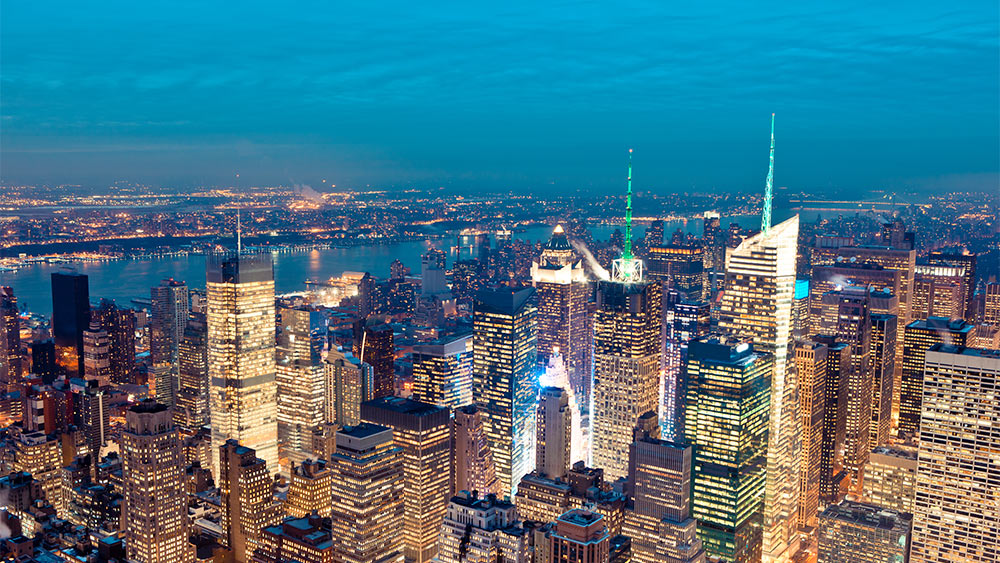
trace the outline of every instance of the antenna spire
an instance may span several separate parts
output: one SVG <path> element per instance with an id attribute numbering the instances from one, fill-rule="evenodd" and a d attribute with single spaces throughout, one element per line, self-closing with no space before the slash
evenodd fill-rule
<path id="1" fill-rule="evenodd" d="M 629 261 L 633 258 L 632 251 L 632 153 L 633 151 L 630 147 L 628 159 L 627 194 L 627 204 L 625 220 L 626 230 L 624 240 L 624 246 L 622 258 Z"/>
<path id="2" fill-rule="evenodd" d="M 774 165 L 774 113 L 772 113 L 771 127 L 770 148 L 769 168 L 766 180 L 761 229 L 762 233 L 767 234 L 771 228 L 772 210 L 773 171 Z"/>
<path id="3" fill-rule="evenodd" d="M 237 253 L 238 255 L 242 253 L 241 234 L 241 225 L 240 214 L 240 210 L 238 207 L 237 212 Z"/>

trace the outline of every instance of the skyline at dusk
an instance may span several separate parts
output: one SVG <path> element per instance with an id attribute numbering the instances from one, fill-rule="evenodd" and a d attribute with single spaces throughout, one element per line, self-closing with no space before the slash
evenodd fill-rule
<path id="1" fill-rule="evenodd" d="M 317 188 L 405 187 L 529 191 L 539 195 L 622 188 L 625 148 L 635 147 L 637 189 L 658 192 L 760 190 L 766 173 L 769 113 L 776 112 L 775 186 L 814 192 L 882 189 L 919 192 L 996 189 L 1000 167 L 997 4 L 977 1 L 955 6 L 929 2 L 872 6 L 864 3 L 818 8 L 769 3 L 752 11 L 687 5 L 670 14 L 654 3 L 613 7 L 582 3 L 489 9 L 459 3 L 437 9 L 402 3 L 337 10 L 324 4 L 288 12 L 260 2 L 239 9 L 182 3 L 163 7 L 112 2 L 99 5 L 65 5 L 56 10 L 33 4 L 6 4 L 0 24 L 2 76 L 1 181 L 5 184 L 76 184 L 101 188 L 118 179 L 170 187 L 234 184 L 238 172 L 241 185 L 307 184 Z"/>

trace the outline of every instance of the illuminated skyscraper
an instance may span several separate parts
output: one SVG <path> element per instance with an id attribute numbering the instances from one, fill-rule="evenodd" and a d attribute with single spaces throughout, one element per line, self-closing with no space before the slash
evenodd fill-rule
<path id="1" fill-rule="evenodd" d="M 334 475 L 332 483 L 332 529 L 336 561 L 347 563 L 402 563 L 404 559 L 403 525 L 404 519 L 403 497 L 405 484 L 402 449 L 393 445 L 393 432 L 387 427 L 363 423 L 337 432 L 337 452 L 331 456 L 330 467 Z"/>
<path id="2" fill-rule="evenodd" d="M 725 264 L 725 239 L 722 232 L 720 217 L 717 212 L 707 211 L 703 214 L 703 231 L 702 242 L 704 250 L 704 268 L 706 272 L 723 272 Z"/>
<path id="3" fill-rule="evenodd" d="M 818 546 L 818 563 L 881 563 L 906 561 L 909 550 L 912 515 L 872 505 L 848 501 L 827 507 L 819 517 Z"/>
<path id="4" fill-rule="evenodd" d="M 374 378 L 374 399 L 394 395 L 395 381 L 395 349 L 393 329 L 390 325 L 374 317 L 366 319 L 360 319 L 354 323 L 354 330 L 353 353 L 362 363 L 366 363 L 372 366 Z"/>
<path id="5" fill-rule="evenodd" d="M 668 286 L 681 293 L 685 299 L 695 301 L 703 299 L 707 294 L 708 283 L 706 273 L 704 269 L 704 250 L 700 244 L 671 244 L 670 245 L 653 247 L 649 249 L 647 275 L 649 279 L 666 282 Z"/>
<path id="6" fill-rule="evenodd" d="M 134 405 L 126 414 L 126 427 L 121 438 L 123 501 L 123 522 L 125 526 L 125 543 L 129 559 L 140 563 L 169 563 L 194 561 L 194 553 L 188 538 L 189 525 L 185 484 L 185 465 L 178 433 L 173 425 L 169 408 L 150 399 Z"/>
<path id="7" fill-rule="evenodd" d="M 153 362 L 157 400 L 172 407 L 175 401 L 179 345 L 188 319 L 189 307 L 189 299 L 188 288 L 184 282 L 171 279 L 163 279 L 160 285 L 151 287 L 150 350 Z"/>
<path id="8" fill-rule="evenodd" d="M 189 319 L 178 347 L 178 388 L 174 412 L 175 423 L 190 429 L 197 428 L 209 423 L 209 383 L 207 331 L 205 313 L 193 313 Z"/>
<path id="9" fill-rule="evenodd" d="M 556 387 L 544 387 L 540 393 L 536 425 L 537 430 L 535 470 L 540 474 L 551 479 L 562 479 L 570 465 L 572 419 L 568 396 L 563 389 Z"/>
<path id="10" fill-rule="evenodd" d="M 111 382 L 112 366 L 111 368 L 110 341 L 108 333 L 100 325 L 99 321 L 91 321 L 90 327 L 83 333 L 84 345 L 84 364 L 83 379 L 95 381 L 102 387 L 106 386 Z"/>
<path id="11" fill-rule="evenodd" d="M 791 345 L 791 319 L 795 285 L 798 229 L 798 215 L 742 241 L 738 247 L 727 252 L 726 279 L 720 311 L 719 328 L 740 338 L 752 341 L 757 351 L 773 355 L 773 373 L 770 379 L 770 419 L 767 449 L 767 490 L 764 507 L 763 530 L 764 562 L 784 561 L 797 551 L 797 519 L 799 484 L 799 426 L 798 391 L 794 366 L 788 358 Z"/>
<path id="12" fill-rule="evenodd" d="M 799 383 L 802 438 L 800 472 L 800 488 L 798 518 L 800 527 L 816 528 L 816 520 L 819 508 L 821 465 L 824 421 L 826 402 L 826 390 L 829 348 L 823 344 L 815 342 L 801 342 L 795 348 L 795 360 Z"/>
<path id="13" fill-rule="evenodd" d="M 683 301 L 670 303 L 670 294 L 668 294 L 668 302 L 664 303 L 666 324 L 664 332 L 665 340 L 663 364 L 664 368 L 663 381 L 662 408 L 660 422 L 664 439 L 679 439 L 684 433 L 685 374 L 684 369 L 690 340 L 708 334 L 711 328 L 710 304 L 704 301 L 694 302 Z"/>
<path id="14" fill-rule="evenodd" d="M 326 375 L 323 363 L 322 352 L 326 342 L 326 322 L 321 312 L 300 308 L 282 308 L 276 360 L 277 404 L 279 455 L 283 463 L 301 463 L 312 455 L 312 433 L 326 421 Z"/>
<path id="15" fill-rule="evenodd" d="M 965 300 L 970 291 L 965 287 L 966 281 L 966 266 L 939 265 L 929 265 L 917 264 L 915 270 L 913 291 L 912 320 L 921 320 L 933 316 L 952 318 L 964 318 L 966 306 Z"/>
<path id="16" fill-rule="evenodd" d="M 335 559 L 331 523 L 330 519 L 317 515 L 308 514 L 304 516 L 285 519 L 279 524 L 265 528 L 261 534 L 261 547 L 254 555 L 254 563 L 281 563 L 289 561 L 300 563 L 332 563 Z"/>
<path id="17" fill-rule="evenodd" d="M 213 452 L 219 452 L 228 439 L 235 439 L 243 446 L 253 449 L 272 473 L 279 470 L 278 458 L 275 368 L 275 311 L 272 261 L 268 255 L 237 255 L 209 257 L 207 271 L 207 349 L 210 383 L 210 411 Z M 216 464 L 215 476 L 220 475 Z"/>
<path id="18" fill-rule="evenodd" d="M 285 510 L 289 515 L 299 518 L 305 517 L 314 512 L 323 517 L 330 518 L 332 508 L 331 491 L 333 474 L 327 467 L 327 461 L 321 460 L 306 460 L 302 464 L 293 466 L 289 476 L 289 487 L 286 497 Z"/>
<path id="19" fill-rule="evenodd" d="M 974 327 L 960 319 L 950 319 L 939 317 L 930 317 L 924 320 L 915 321 L 907 326 L 904 336 L 904 348 L 900 397 L 899 422 L 899 434 L 916 434 L 919 429 L 922 407 L 924 370 L 924 355 L 934 344 L 943 343 L 965 347 Z"/>
<path id="20" fill-rule="evenodd" d="M 473 316 L 474 330 L 473 396 L 480 411 L 503 495 L 513 497 L 517 484 L 524 475 L 530 471 L 533 460 L 534 410 L 537 391 L 535 374 L 537 369 L 537 330 L 533 288 L 517 289 L 501 287 L 479 291 L 476 297 Z"/>
<path id="21" fill-rule="evenodd" d="M 217 479 L 222 507 L 222 527 L 226 542 L 237 563 L 250 562 L 255 550 L 260 546 L 260 536 L 263 529 L 280 521 L 282 515 L 280 506 L 274 500 L 272 470 L 267 467 L 265 460 L 258 458 L 254 450 L 240 445 L 231 438 L 220 447 L 220 473 Z"/>
<path id="22" fill-rule="evenodd" d="M 561 224 L 555 228 L 549 241 L 543 249 L 539 261 L 533 263 L 531 269 L 532 284 L 536 290 L 538 334 L 538 364 L 544 367 L 556 352 L 562 357 L 572 388 L 584 411 L 589 409 L 592 363 L 592 321 L 588 305 L 590 289 L 582 263 L 571 246 Z"/>
<path id="23" fill-rule="evenodd" d="M 983 318 L 983 323 L 992 326 L 1000 326 L 1000 283 L 988 283 L 985 288 Z"/>
<path id="24" fill-rule="evenodd" d="M 16 298 L 11 287 L 5 286 L 0 286 L 0 391 L 6 391 L 10 389 L 12 384 L 19 384 L 23 371 L 27 371 L 27 362 L 21 350 L 20 321 Z"/>
<path id="25" fill-rule="evenodd" d="M 823 503 L 831 504 L 839 502 L 846 493 L 846 482 L 847 474 L 844 468 L 844 445 L 846 432 L 848 385 L 851 369 L 851 347 L 845 343 L 839 342 L 834 335 L 820 335 L 814 339 L 827 347 L 827 362 L 825 376 L 825 398 L 823 431 L 820 464 L 820 498 Z"/>
<path id="26" fill-rule="evenodd" d="M 997 400 L 997 382 L 1000 378 L 1000 352 L 975 349 L 938 343 L 927 351 L 922 389 L 924 398 L 919 427 L 920 442 L 913 529 L 913 543 L 909 561 L 915 563 L 929 563 L 963 561 L 1000 561 L 1000 508 L 998 486 L 1000 482 L 1000 466 L 997 462 L 997 453 L 1000 449 L 1000 404 Z"/>
<path id="27" fill-rule="evenodd" d="M 872 370 L 872 413 L 869 438 L 871 448 L 884 444 L 890 439 L 892 402 L 895 375 L 895 356 L 897 337 L 897 319 L 896 315 L 878 313 L 871 315 L 870 357 Z"/>
<path id="28" fill-rule="evenodd" d="M 971 320 L 972 312 L 972 300 L 976 285 L 977 255 L 964 250 L 960 252 L 938 251 L 930 251 L 927 262 L 932 265 L 940 265 L 961 268 L 963 272 L 963 285 L 964 316 L 967 320 Z"/>
<path id="29" fill-rule="evenodd" d="M 685 441 L 694 447 L 692 515 L 698 520 L 698 533 L 708 554 L 735 562 L 760 561 L 767 474 L 769 396 L 772 388 L 769 378 L 774 371 L 774 360 L 771 355 L 758 353 L 748 341 L 708 335 L 690 342 L 687 367 L 688 381 L 686 406 Z M 729 440 L 720 440 L 718 436 L 731 436 Z"/>
<path id="30" fill-rule="evenodd" d="M 114 302 L 102 299 L 98 307 L 92 310 L 92 318 L 98 321 L 102 329 L 108 333 L 109 343 L 110 377 L 113 383 L 132 383 L 132 374 L 135 366 L 136 352 L 136 318 L 134 312 L 130 309 L 117 307 Z"/>
<path id="31" fill-rule="evenodd" d="M 366 363 L 362 363 L 350 353 L 344 353 L 339 350 L 329 350 L 324 366 L 326 380 L 325 421 L 345 426 L 358 424 L 361 420 L 360 404 L 374 398 L 374 375 L 372 367 Z"/>
<path id="32" fill-rule="evenodd" d="M 500 491 L 500 485 L 497 479 L 493 457 L 486 435 L 480 410 L 473 404 L 454 410 L 454 435 L 452 457 L 454 476 L 453 492 L 465 491 L 480 491 L 483 495 L 496 494 Z"/>
<path id="33" fill-rule="evenodd" d="M 414 398 L 423 402 L 453 409 L 472 403 L 472 368 L 473 358 L 471 333 L 449 337 L 445 337 L 433 343 L 413 346 L 413 355 Z"/>
<path id="34" fill-rule="evenodd" d="M 863 494 L 864 501 L 886 508 L 912 514 L 914 510 L 915 493 L 918 469 L 918 456 L 916 447 L 892 446 L 879 446 L 872 451 L 870 461 L 865 471 Z"/>
<path id="35" fill-rule="evenodd" d="M 53 303 L 52 332 L 55 343 L 57 363 L 73 376 L 83 373 L 83 333 L 90 325 L 89 284 L 87 275 L 74 272 L 53 272 L 51 278 Z"/>
<path id="36" fill-rule="evenodd" d="M 450 495 L 451 455 L 451 436 L 450 413 L 448 409 L 407 399 L 392 397 L 373 400 L 362 404 L 362 421 L 392 428 L 393 444 L 402 450 L 404 480 L 405 484 L 402 495 L 404 511 L 402 531 L 404 549 L 407 560 L 423 563 L 436 557 L 441 524 Z"/>

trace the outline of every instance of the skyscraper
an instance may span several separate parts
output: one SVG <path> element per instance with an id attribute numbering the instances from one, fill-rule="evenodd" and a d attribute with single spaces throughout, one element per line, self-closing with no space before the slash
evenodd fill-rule
<path id="1" fill-rule="evenodd" d="M 57 363 L 72 375 L 77 375 L 83 373 L 83 332 L 90 324 L 89 285 L 87 276 L 76 272 L 53 272 L 51 276 L 53 303 L 52 331 L 55 342 Z"/>
<path id="2" fill-rule="evenodd" d="M 477 561 L 502 561 L 506 563 L 529 563 L 530 557 L 527 534 L 521 526 L 515 505 L 491 494 L 480 497 L 474 492 L 462 490 L 451 498 L 441 530 L 439 560 L 443 563 L 459 563 Z"/>
<path id="3" fill-rule="evenodd" d="M 161 284 L 151 288 L 150 350 L 156 377 L 156 396 L 159 401 L 170 406 L 175 405 L 176 385 L 179 344 L 188 320 L 189 306 L 189 293 L 185 283 L 171 278 L 162 280 Z"/>
<path id="4" fill-rule="evenodd" d="M 477 294 L 473 311 L 474 335 L 473 397 L 480 411 L 503 495 L 513 497 L 518 481 L 530 471 L 534 428 L 534 404 L 537 394 L 535 375 L 537 368 L 537 330 L 533 288 L 517 289 L 501 287 L 496 289 L 484 289 Z"/>
<path id="5" fill-rule="evenodd" d="M 924 399 L 919 424 L 920 441 L 913 529 L 913 541 L 910 560 L 914 563 L 965 561 L 1000 561 L 1000 508 L 998 487 L 1000 471 L 996 453 L 1000 448 L 1000 404 L 997 400 L 997 382 L 1000 377 L 1000 352 L 975 349 L 940 343 L 927 350 L 922 389 Z"/>
<path id="6" fill-rule="evenodd" d="M 5 286 L 0 286 L 0 391 L 7 391 L 11 389 L 13 384 L 19 384 L 23 372 L 27 367 L 27 363 L 21 349 L 20 326 L 20 318 L 16 298 L 11 287 Z"/>
<path id="7" fill-rule="evenodd" d="M 763 545 L 764 561 L 783 561 L 797 551 L 797 536 L 796 529 L 799 487 L 798 483 L 800 455 L 798 449 L 799 426 L 798 391 L 794 366 L 788 360 L 791 344 L 791 319 L 795 285 L 798 227 L 798 215 L 742 241 L 739 246 L 727 253 L 725 288 L 720 309 L 719 329 L 752 341 L 756 350 L 773 355 L 773 373 L 770 379 L 770 418 L 767 449 L 767 491 L 765 501 L 763 525 Z"/>
<path id="8" fill-rule="evenodd" d="M 865 475 L 863 494 L 865 501 L 883 507 L 912 514 L 914 510 L 916 484 L 918 469 L 918 457 L 917 448 L 901 446 L 880 446 L 873 450 Z"/>
<path id="9" fill-rule="evenodd" d="M 339 350 L 330 350 L 324 365 L 326 380 L 325 421 L 345 426 L 358 424 L 361 420 L 360 405 L 364 402 L 374 398 L 374 375 L 372 367 L 366 363 L 362 363 L 350 353 L 344 353 Z"/>
<path id="10" fill-rule="evenodd" d="M 285 510 L 289 515 L 299 518 L 305 517 L 314 512 L 322 517 L 329 518 L 332 510 L 332 472 L 328 469 L 326 460 L 307 460 L 299 465 L 293 465 L 289 477 L 289 487 L 286 497 Z"/>
<path id="11" fill-rule="evenodd" d="M 795 362 L 798 375 L 802 437 L 800 472 L 800 488 L 798 518 L 800 527 L 816 528 L 817 516 L 819 508 L 821 464 L 826 397 L 827 372 L 829 368 L 828 347 L 822 343 L 808 341 L 799 343 L 795 350 Z"/>
<path id="12" fill-rule="evenodd" d="M 281 509 L 274 499 L 272 470 L 266 466 L 265 460 L 258 458 L 254 450 L 241 445 L 234 439 L 229 439 L 219 448 L 220 470 L 217 479 L 222 507 L 222 527 L 227 544 L 237 563 L 248 563 L 260 544 L 260 536 L 263 529 L 280 521 Z"/>
<path id="13" fill-rule="evenodd" d="M 363 423 L 357 426 L 347 427 L 337 433 L 336 453 L 331 456 L 330 467 L 334 475 L 332 483 L 332 527 L 335 555 L 338 560 L 347 563 L 402 563 L 404 559 L 403 529 L 404 509 L 402 498 L 405 484 L 402 449 L 393 444 L 393 432 L 387 427 Z"/>
<path id="14" fill-rule="evenodd" d="M 392 428 L 393 444 L 402 450 L 404 485 L 402 535 L 406 559 L 422 563 L 432 560 L 437 554 L 440 529 L 450 494 L 451 458 L 451 430 L 449 409 L 398 397 L 387 397 L 363 403 L 361 407 L 362 421 Z"/>
<path id="15" fill-rule="evenodd" d="M 454 410 L 454 438 L 451 464 L 454 472 L 453 492 L 465 491 L 480 491 L 483 495 L 496 494 L 500 491 L 500 485 L 497 479 L 493 456 L 487 438 L 480 410 L 473 404 Z"/>
<path id="16" fill-rule="evenodd" d="M 960 319 L 949 319 L 941 317 L 931 317 L 908 324 L 904 336 L 904 349 L 901 382 L 899 416 L 899 434 L 916 434 L 919 429 L 922 407 L 924 370 L 924 355 L 934 344 L 942 343 L 965 346 L 972 332 L 973 326 Z"/>
<path id="17" fill-rule="evenodd" d="M 99 321 L 94 320 L 83 334 L 84 342 L 84 370 L 82 374 L 84 379 L 95 381 L 102 387 L 107 386 L 111 381 L 112 367 L 111 369 L 110 339 L 108 333 L 100 325 Z"/>
<path id="18" fill-rule="evenodd" d="M 819 335 L 815 339 L 827 347 L 827 362 L 825 376 L 825 395 L 824 416 L 820 464 L 820 500 L 828 504 L 839 502 L 846 492 L 846 481 L 847 474 L 844 468 L 844 446 L 846 431 L 848 386 L 851 368 L 851 349 L 849 345 L 838 341 L 836 337 L 831 335 Z"/>
<path id="19" fill-rule="evenodd" d="M 185 466 L 178 433 L 173 425 L 169 408 L 148 399 L 133 406 L 126 414 L 126 427 L 121 438 L 123 501 L 123 522 L 125 526 L 125 542 L 129 559 L 143 563 L 165 563 L 194 561 L 194 555 L 188 536 L 187 494 L 185 487 Z"/>
<path id="20" fill-rule="evenodd" d="M 871 315 L 870 357 L 872 372 L 872 413 L 869 436 L 870 447 L 874 448 L 887 442 L 890 437 L 891 425 L 892 403 L 895 375 L 895 356 L 897 337 L 897 315 L 876 313 Z"/>
<path id="21" fill-rule="evenodd" d="M 541 391 L 537 410 L 536 433 L 536 461 L 535 466 L 538 473 L 551 479 L 562 479 L 570 465 L 571 443 L 571 415 L 568 396 L 563 389 L 556 387 L 544 387 Z"/>
<path id="22" fill-rule="evenodd" d="M 694 447 L 692 514 L 699 522 L 698 533 L 708 554 L 735 562 L 759 561 L 762 554 L 762 533 L 767 475 L 768 434 L 769 430 L 768 411 L 772 386 L 769 378 L 774 371 L 774 360 L 771 355 L 758 353 L 749 341 L 709 335 L 690 342 L 687 368 L 688 378 L 686 409 L 685 440 Z M 731 436 L 729 440 L 720 440 L 719 436 Z"/>
<path id="23" fill-rule="evenodd" d="M 209 394 L 208 345 L 206 318 L 205 313 L 193 313 L 186 324 L 182 338 L 178 346 L 178 389 L 175 403 L 174 416 L 175 423 L 190 429 L 197 428 L 209 423 Z"/>
<path id="24" fill-rule="evenodd" d="M 132 374 L 135 366 L 136 352 L 136 318 L 134 312 L 130 309 L 118 307 L 114 302 L 102 299 L 98 307 L 92 311 L 92 318 L 98 321 L 102 329 L 107 332 L 109 340 L 110 376 L 112 383 L 132 383 Z"/>
<path id="25" fill-rule="evenodd" d="M 912 515 L 877 506 L 848 501 L 827 507 L 819 517 L 818 546 L 818 562 L 823 563 L 878 563 L 906 561 L 909 550 Z"/>
<path id="26" fill-rule="evenodd" d="M 706 272 L 723 271 L 725 264 L 725 240 L 721 228 L 720 216 L 717 212 L 707 211 L 703 214 L 703 231 L 702 242 L 704 250 L 704 267 Z"/>
<path id="27" fill-rule="evenodd" d="M 270 257 L 265 255 L 237 255 L 209 257 L 206 276 L 207 310 L 207 348 L 210 383 L 210 410 L 213 457 L 229 439 L 235 439 L 242 445 L 255 451 L 272 473 L 278 471 L 275 365 L 275 313 L 273 272 Z M 216 465 L 215 475 L 220 475 Z"/>
<path id="28" fill-rule="evenodd" d="M 965 318 L 966 298 L 971 292 L 965 287 L 966 281 L 966 266 L 959 266 L 936 264 L 917 264 L 915 268 L 912 302 L 912 320 L 920 320 L 932 316 L 952 318 Z"/>
<path id="29" fill-rule="evenodd" d="M 326 323 L 321 312 L 300 308 L 282 308 L 276 361 L 277 405 L 279 457 L 291 463 L 301 463 L 312 455 L 312 435 L 326 420 L 326 376 L 322 355 L 326 340 Z"/>
<path id="30" fill-rule="evenodd" d="M 938 251 L 930 251 L 927 262 L 932 265 L 941 265 L 961 268 L 963 272 L 963 285 L 964 316 L 967 320 L 971 320 L 973 295 L 976 288 L 977 255 L 964 250 L 960 252 Z"/>
<path id="31" fill-rule="evenodd" d="M 590 289 L 582 264 L 569 242 L 562 226 L 558 225 L 542 251 L 539 261 L 533 263 L 531 269 L 532 284 L 536 290 L 538 313 L 538 364 L 545 367 L 554 354 L 559 354 L 562 358 L 574 393 L 581 401 L 584 411 L 589 407 L 592 364 L 592 321 L 588 305 Z"/>
<path id="32" fill-rule="evenodd" d="M 682 243 L 649 248 L 647 276 L 651 279 L 664 282 L 670 287 L 681 293 L 684 299 L 695 301 L 704 299 L 707 294 L 708 282 L 704 267 L 704 250 L 700 244 L 686 244 Z"/>
<path id="33" fill-rule="evenodd" d="M 610 534 L 601 514 L 583 509 L 572 509 L 559 516 L 554 527 L 549 533 L 549 562 L 554 563 L 607 563 L 609 559 Z"/>
<path id="34" fill-rule="evenodd" d="M 374 373 L 374 399 L 394 395 L 395 381 L 395 349 L 393 329 L 390 325 L 375 318 L 357 320 L 354 325 L 353 353 L 361 362 L 371 365 Z"/>
<path id="35" fill-rule="evenodd" d="M 473 358 L 471 333 L 448 337 L 444 337 L 432 343 L 413 346 L 413 363 L 414 397 L 420 401 L 454 409 L 472 403 L 472 368 Z"/>
<path id="36" fill-rule="evenodd" d="M 697 522 L 691 515 L 691 490 L 692 446 L 657 439 L 658 425 L 654 413 L 648 413 L 648 429 L 642 428 L 644 420 L 636 429 L 635 441 L 630 445 L 628 487 L 629 507 L 626 513 L 624 533 L 632 538 L 632 560 L 638 563 L 668 562 L 673 563 L 702 563 L 706 557 L 701 541 L 697 536 Z"/>

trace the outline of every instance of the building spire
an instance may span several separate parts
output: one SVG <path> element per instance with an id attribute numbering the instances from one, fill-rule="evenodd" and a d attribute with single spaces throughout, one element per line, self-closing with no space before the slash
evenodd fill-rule
<path id="1" fill-rule="evenodd" d="M 762 233 L 767 234 L 771 228 L 772 210 L 773 171 L 774 163 L 774 113 L 772 113 L 771 127 L 770 150 L 769 168 L 766 180 L 761 229 Z"/>
<path id="2" fill-rule="evenodd" d="M 630 260 L 633 258 L 632 253 L 632 155 L 633 149 L 629 148 L 628 165 L 627 188 L 627 205 L 625 219 L 625 226 L 626 228 L 624 240 L 624 246 L 622 258 L 625 260 Z"/>
<path id="3" fill-rule="evenodd" d="M 238 207 L 237 212 L 237 230 L 236 234 L 237 242 L 237 253 L 239 256 L 242 252 L 241 235 L 241 225 L 240 214 L 240 210 Z"/>

